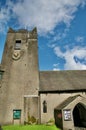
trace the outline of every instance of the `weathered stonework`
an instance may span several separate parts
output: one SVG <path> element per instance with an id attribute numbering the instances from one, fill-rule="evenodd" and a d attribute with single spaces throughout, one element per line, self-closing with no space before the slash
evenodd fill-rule
<path id="1" fill-rule="evenodd" d="M 10 28 L 8 31 L 4 50 L 2 60 L 0 67 L 0 124 L 20 124 L 33 123 L 31 122 L 38 123 L 49 124 L 51 120 L 55 121 L 56 125 L 62 129 L 67 130 L 75 130 L 79 128 L 79 124 L 81 128 L 86 126 L 86 70 L 80 71 L 77 70 L 73 71 L 43 71 L 39 71 L 38 58 L 38 43 L 37 30 L 35 27 L 32 31 L 28 31 L 24 29 L 23 29 L 16 31 Z M 76 117 L 80 118 L 80 122 L 75 122 Z M 69 115 L 64 116 L 65 111 L 67 111 L 66 115 L 69 111 Z M 75 118 L 75 113 L 77 113 Z M 68 118 L 70 119 L 65 119 Z M 59 120 L 59 125 L 58 123 Z"/>
<path id="2" fill-rule="evenodd" d="M 39 81 L 38 63 L 37 44 L 37 32 L 36 27 L 35 29 L 30 32 L 29 32 L 26 30 L 20 30 L 15 32 L 11 28 L 8 32 L 5 47 L 2 60 L 2 63 L 1 63 L 4 68 L 5 71 L 4 72 L 2 84 L 2 88 L 1 89 L 2 93 L 0 95 L 0 113 L 2 113 L 0 116 L 0 123 L 6 123 L 12 124 L 13 122 L 13 110 L 16 109 L 21 109 L 21 121 L 23 124 L 24 120 L 24 95 L 37 95 L 38 97 Z M 20 49 L 15 49 L 16 40 L 21 40 L 21 45 Z M 35 115 L 36 115 L 38 119 L 38 109 Z M 36 104 L 37 106 L 38 108 L 38 104 Z M 34 103 L 34 100 L 33 101 Z"/>

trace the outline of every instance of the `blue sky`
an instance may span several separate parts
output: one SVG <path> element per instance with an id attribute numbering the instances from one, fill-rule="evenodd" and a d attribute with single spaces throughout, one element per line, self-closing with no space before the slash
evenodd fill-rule
<path id="1" fill-rule="evenodd" d="M 62 70 L 86 70 L 86 0 L 0 0 L 0 62 L 1 60 L 2 54 L 6 37 L 6 34 L 9 28 L 10 27 L 11 27 L 16 30 L 22 28 L 24 28 L 30 30 L 34 28 L 35 27 L 37 27 L 38 32 L 38 36 L 39 66 L 40 70 L 55 70 L 53 71 Z"/>

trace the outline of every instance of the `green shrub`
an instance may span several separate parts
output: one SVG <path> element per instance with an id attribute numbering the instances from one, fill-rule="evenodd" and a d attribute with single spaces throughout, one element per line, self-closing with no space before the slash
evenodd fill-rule
<path id="1" fill-rule="evenodd" d="M 36 118 L 33 116 L 31 116 L 31 121 L 32 123 L 36 123 Z"/>
<path id="2" fill-rule="evenodd" d="M 36 118 L 33 116 L 28 115 L 28 124 L 37 124 L 38 123 Z"/>

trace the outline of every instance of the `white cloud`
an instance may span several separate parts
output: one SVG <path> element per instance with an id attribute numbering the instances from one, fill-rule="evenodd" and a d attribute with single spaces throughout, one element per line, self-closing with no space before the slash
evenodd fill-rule
<path id="1" fill-rule="evenodd" d="M 53 64 L 53 71 L 60 71 L 59 66 L 58 68 L 59 64 Z"/>
<path id="2" fill-rule="evenodd" d="M 62 31 L 60 31 L 60 30 L 54 34 L 52 40 L 51 38 L 50 43 L 54 43 L 58 41 L 65 38 L 67 36 L 69 29 L 70 28 L 66 28 Z M 53 46 L 51 45 L 51 47 L 55 47 Z M 56 44 L 54 44 L 54 45 L 55 45 Z"/>
<path id="3" fill-rule="evenodd" d="M 80 36 L 77 36 L 75 39 L 76 41 L 82 43 L 84 41 L 84 37 Z"/>
<path id="4" fill-rule="evenodd" d="M 10 7 L 11 12 L 11 14 L 12 12 L 14 16 L 16 16 L 17 19 L 19 23 L 22 27 L 26 27 L 29 28 L 35 26 L 37 26 L 38 30 L 42 33 L 46 33 L 52 31 L 56 26 L 57 25 L 61 22 L 63 22 L 68 26 L 69 26 L 71 21 L 74 17 L 74 13 L 78 10 L 78 6 L 81 5 L 82 7 L 84 6 L 86 1 L 84 0 L 50 0 L 52 1 L 48 0 L 19 0 L 16 4 L 12 3 L 12 1 L 8 0 L 8 3 L 7 3 L 9 7 L 8 10 L 6 11 L 8 11 Z M 5 17 L 3 18 L 5 19 L 10 16 L 10 20 L 11 19 L 11 15 L 7 14 L 7 12 L 6 13 L 5 15 L 3 12 L 1 12 L 2 17 Z M 4 16 L 2 15 L 4 14 Z M 8 19 L 7 20 L 8 22 Z"/>
<path id="5" fill-rule="evenodd" d="M 22 1 L 21 3 L 17 3 L 13 8 L 14 13 L 18 16 L 19 23 L 22 24 L 23 24 L 23 26 L 31 27 L 32 26 L 37 26 L 39 31 L 42 32 L 48 32 L 54 29 L 56 25 L 57 25 L 61 22 L 63 22 L 67 25 L 69 26 L 70 22 L 74 17 L 74 15 L 73 15 L 77 10 L 79 5 L 80 5 L 81 3 L 82 5 L 85 0 L 56 0 L 51 1 L 49 0 L 24 0 L 22 4 Z"/>
<path id="6" fill-rule="evenodd" d="M 7 30 L 9 25 L 8 22 L 11 20 L 12 16 L 12 12 L 11 12 L 13 7 L 13 3 L 9 0 L 7 0 L 5 5 L 3 6 L 0 5 L 1 6 L 0 9 L 0 32 L 3 33 L 1 32 L 6 33 Z M 14 13 L 13 16 L 14 18 Z"/>
<path id="7" fill-rule="evenodd" d="M 60 71 L 60 69 L 58 68 L 53 68 L 53 71 Z"/>
<path id="8" fill-rule="evenodd" d="M 66 70 L 86 70 L 86 64 L 84 64 L 84 62 L 80 62 L 80 60 L 84 60 L 85 62 L 86 63 L 86 47 L 83 48 L 79 47 L 75 47 L 72 49 L 67 49 L 66 52 L 62 52 L 59 47 L 55 47 L 54 50 L 55 54 L 60 57 L 65 59 L 66 63 L 65 61 L 64 68 Z M 75 57 L 77 57 L 79 59 L 78 62 L 76 62 Z"/>
<path id="9" fill-rule="evenodd" d="M 0 32 L 4 32 L 6 26 L 8 21 L 9 21 L 9 10 L 5 9 L 6 8 L 1 8 L 0 13 Z"/>

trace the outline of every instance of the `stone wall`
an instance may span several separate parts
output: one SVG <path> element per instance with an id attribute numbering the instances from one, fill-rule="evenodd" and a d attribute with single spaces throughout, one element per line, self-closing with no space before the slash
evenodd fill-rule
<path id="1" fill-rule="evenodd" d="M 0 89 L 0 123 L 5 124 L 12 124 L 13 122 L 13 110 L 21 109 L 21 123 L 24 123 L 24 96 L 27 95 L 38 95 L 39 84 L 39 80 L 38 63 L 38 53 L 37 33 L 36 28 L 31 31 L 23 30 L 15 31 L 11 29 L 8 32 L 5 45 L 4 51 L 2 59 L 2 63 L 1 63 L 4 69 L 4 73 L 2 81 L 2 85 Z M 16 41 L 17 40 L 21 40 L 21 44 L 20 49 L 15 49 Z"/>

